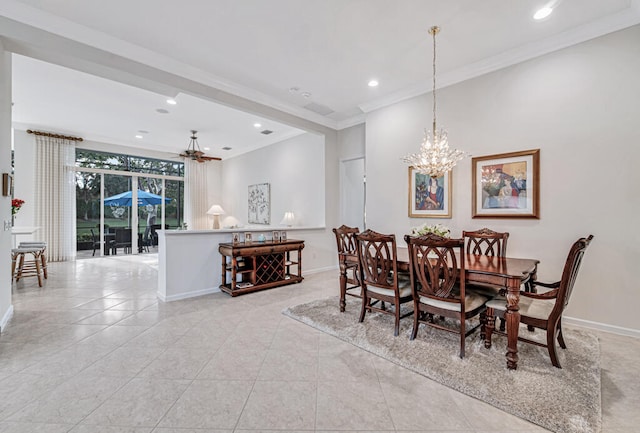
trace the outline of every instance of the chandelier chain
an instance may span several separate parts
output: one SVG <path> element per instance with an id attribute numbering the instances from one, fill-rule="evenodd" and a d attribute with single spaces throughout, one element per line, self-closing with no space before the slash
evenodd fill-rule
<path id="1" fill-rule="evenodd" d="M 432 77 L 433 85 L 433 127 L 432 131 L 436 132 L 436 35 L 440 29 L 434 25 L 430 32 L 433 36 L 433 59 L 432 63 L 433 71 L 433 79 Z"/>

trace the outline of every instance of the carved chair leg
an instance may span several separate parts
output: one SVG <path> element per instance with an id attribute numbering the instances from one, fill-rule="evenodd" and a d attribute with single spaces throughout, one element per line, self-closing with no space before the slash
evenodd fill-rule
<path id="1" fill-rule="evenodd" d="M 562 349 L 566 349 L 566 345 L 563 337 L 562 330 L 561 319 L 559 319 L 557 327 L 558 334 L 557 336 L 557 340 L 559 344 Z"/>
<path id="2" fill-rule="evenodd" d="M 487 349 L 491 348 L 492 344 L 492 334 L 495 327 L 495 313 L 493 308 L 487 308 L 486 313 L 486 324 L 485 337 L 484 344 Z"/>
<path id="3" fill-rule="evenodd" d="M 363 290 L 361 313 L 359 318 L 359 322 L 363 322 L 364 320 L 365 315 L 366 311 L 369 301 L 366 291 L 367 290 Z"/>
<path id="4" fill-rule="evenodd" d="M 399 305 L 396 305 L 395 312 L 395 320 L 394 335 L 396 338 L 399 334 L 400 314 L 400 310 Z"/>
<path id="5" fill-rule="evenodd" d="M 554 366 L 558 368 L 562 368 L 559 362 L 556 351 L 555 343 L 556 335 L 555 337 L 556 331 L 556 327 L 554 326 L 547 329 L 547 347 L 551 361 Z"/>
<path id="6" fill-rule="evenodd" d="M 417 304 L 414 304 L 414 315 L 412 334 L 411 332 L 410 340 L 414 340 L 416 338 L 419 324 L 419 320 L 422 314 L 423 313 L 419 311 L 419 308 Z"/>
<path id="7" fill-rule="evenodd" d="M 506 326 L 506 322 L 504 318 L 500 318 L 500 322 L 499 329 L 501 332 L 505 332 Z"/>
<path id="8" fill-rule="evenodd" d="M 464 317 L 460 317 L 460 351 L 459 356 L 462 360 L 463 359 L 465 354 L 465 348 L 466 332 L 465 321 Z"/>
<path id="9" fill-rule="evenodd" d="M 480 336 L 481 341 L 485 341 L 486 324 L 487 318 L 486 314 L 486 310 L 480 313 L 480 321 L 481 325 Z"/>

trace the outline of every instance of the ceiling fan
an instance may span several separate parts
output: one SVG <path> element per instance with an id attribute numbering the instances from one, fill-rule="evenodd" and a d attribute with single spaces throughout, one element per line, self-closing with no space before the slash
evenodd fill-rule
<path id="1" fill-rule="evenodd" d="M 204 152 L 201 151 L 199 145 L 197 141 L 197 130 L 191 130 L 191 137 L 190 142 L 188 148 L 184 152 L 179 155 L 182 157 L 189 158 L 198 162 L 203 162 L 213 160 L 221 160 L 221 158 L 216 157 L 206 156 Z"/>

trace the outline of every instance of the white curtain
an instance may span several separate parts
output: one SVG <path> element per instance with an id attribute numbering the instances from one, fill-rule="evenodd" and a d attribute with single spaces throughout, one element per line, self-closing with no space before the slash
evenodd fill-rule
<path id="1" fill-rule="evenodd" d="M 35 196 L 36 200 L 35 211 L 36 215 L 35 220 L 39 229 L 35 236 L 40 240 L 46 241 L 48 245 L 47 257 L 49 261 L 66 261 L 75 259 L 76 251 L 76 210 L 75 187 L 75 145 L 73 141 L 57 138 L 42 136 L 36 136 L 36 187 Z"/>
<path id="2" fill-rule="evenodd" d="M 201 163 L 188 159 L 185 162 L 185 220 L 189 229 L 210 229 L 212 223 L 206 213 L 210 206 L 208 202 L 208 180 L 206 163 Z"/>

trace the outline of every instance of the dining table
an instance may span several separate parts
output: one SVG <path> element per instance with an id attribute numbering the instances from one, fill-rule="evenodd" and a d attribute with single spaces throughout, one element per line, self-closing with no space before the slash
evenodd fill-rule
<path id="1" fill-rule="evenodd" d="M 506 363 L 508 369 L 517 369 L 518 359 L 518 350 L 517 345 L 518 341 L 520 317 L 519 308 L 520 293 L 521 285 L 531 279 L 536 279 L 538 259 L 502 257 L 482 255 L 465 254 L 465 282 L 470 283 L 483 283 L 506 288 L 506 295 L 507 309 L 505 313 L 505 319 L 507 327 L 507 342 Z M 344 306 L 347 281 L 345 264 L 358 263 L 357 254 L 349 253 L 342 253 L 340 271 L 340 305 Z M 410 269 L 408 248 L 398 247 L 397 252 L 397 261 L 398 271 L 408 272 Z"/>

